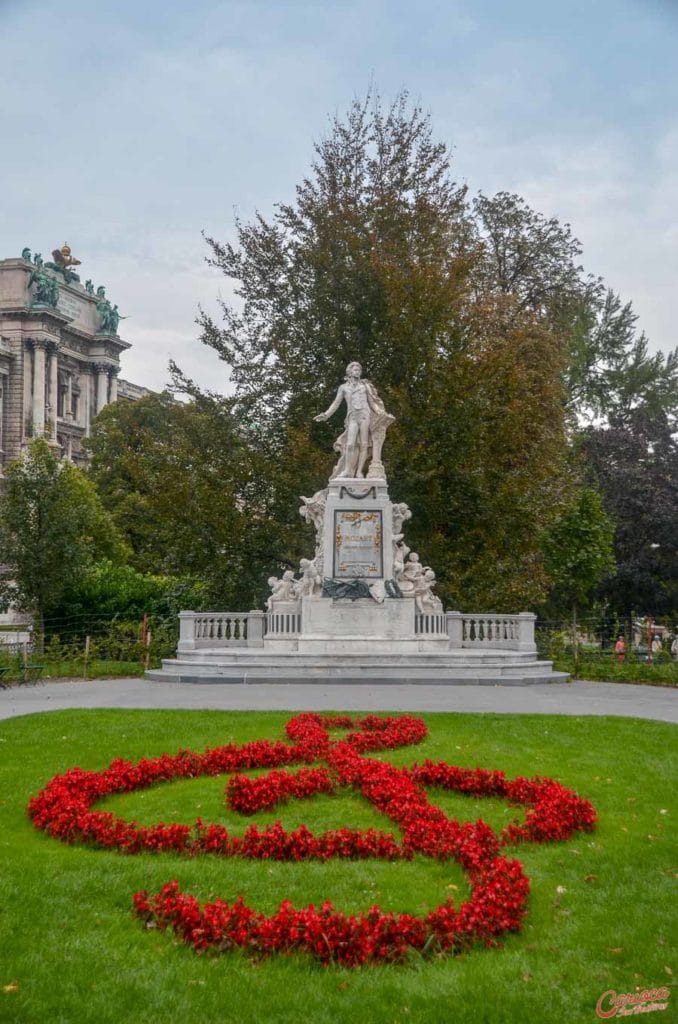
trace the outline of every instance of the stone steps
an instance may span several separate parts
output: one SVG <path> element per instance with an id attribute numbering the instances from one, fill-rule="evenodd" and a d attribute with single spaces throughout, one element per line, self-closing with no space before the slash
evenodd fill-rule
<path id="1" fill-rule="evenodd" d="M 234 658 L 235 651 L 219 652 L 220 657 L 200 658 L 184 655 L 178 660 L 164 660 L 161 669 L 148 671 L 145 677 L 151 681 L 190 683 L 306 683 L 389 684 L 489 685 L 523 685 L 567 681 L 567 674 L 554 672 L 550 661 L 538 661 L 533 654 L 511 651 L 503 658 L 495 652 L 483 659 L 478 652 L 471 652 L 475 657 L 462 658 L 457 654 L 406 656 L 344 656 L 340 659 L 307 655 L 265 655 L 261 652 L 244 649 Z"/>
<path id="2" fill-rule="evenodd" d="M 227 649 L 209 649 L 180 653 L 177 659 L 165 659 L 164 665 L 211 665 L 234 664 L 284 667 L 313 666 L 332 668 L 337 666 L 338 661 L 349 666 L 369 666 L 375 664 L 385 665 L 438 666 L 442 664 L 466 667 L 473 666 L 489 666 L 506 667 L 511 665 L 520 666 L 536 663 L 536 653 L 530 651 L 452 650 L 448 649 L 435 652 L 419 652 L 408 654 L 370 654 L 360 653 L 322 654 L 269 651 L 259 648 L 234 647 Z"/>

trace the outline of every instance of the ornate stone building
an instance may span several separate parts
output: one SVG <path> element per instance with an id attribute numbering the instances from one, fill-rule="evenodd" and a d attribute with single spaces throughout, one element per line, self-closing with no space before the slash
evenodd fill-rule
<path id="1" fill-rule="evenodd" d="M 61 250 L 53 250 L 53 261 L 43 262 L 41 256 L 24 249 L 21 257 L 0 260 L 0 477 L 7 462 L 17 457 L 28 440 L 42 434 L 69 459 L 82 466 L 88 460 L 81 441 L 90 434 L 92 420 L 107 403 L 122 399 L 135 400 L 149 391 L 119 379 L 120 356 L 131 345 L 118 336 L 119 312 L 108 300 L 101 285 L 96 290 L 89 279 L 84 286 L 72 268 L 79 264 L 66 244 Z"/>

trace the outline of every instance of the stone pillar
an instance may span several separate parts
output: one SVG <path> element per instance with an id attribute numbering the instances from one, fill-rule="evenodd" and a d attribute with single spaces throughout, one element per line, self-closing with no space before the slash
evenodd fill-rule
<path id="1" fill-rule="evenodd" d="M 195 612 L 188 610 L 179 612 L 180 633 L 178 647 L 178 652 L 191 651 L 195 650 Z"/>
<path id="2" fill-rule="evenodd" d="M 528 612 L 523 612 L 518 614 L 519 626 L 519 635 L 518 650 L 532 652 L 536 652 L 535 633 L 535 627 L 536 615 Z"/>
<path id="3" fill-rule="evenodd" d="M 66 379 L 66 386 L 64 402 L 65 406 L 64 413 L 65 418 L 71 421 L 74 419 L 72 410 L 73 400 L 73 373 L 68 371 Z"/>
<path id="4" fill-rule="evenodd" d="M 463 615 L 456 611 L 446 612 L 446 618 L 447 632 L 449 639 L 449 647 L 460 648 L 463 646 Z"/>
<path id="5" fill-rule="evenodd" d="M 30 339 L 26 339 L 23 344 L 23 419 L 21 427 L 21 441 L 23 442 L 31 433 L 34 427 L 32 379 L 33 373 L 33 344 Z"/>
<path id="6" fill-rule="evenodd" d="M 79 401 L 79 425 L 83 427 L 85 432 L 85 436 L 89 436 L 90 430 L 91 387 L 91 374 L 88 366 L 81 365 L 79 369 L 80 396 Z"/>
<path id="7" fill-rule="evenodd" d="M 94 368 L 97 375 L 96 382 L 96 413 L 100 413 L 108 402 L 108 373 L 109 367 L 105 364 L 95 364 Z"/>
<path id="8" fill-rule="evenodd" d="M 32 412 L 33 436 L 42 436 L 45 432 L 45 390 L 46 386 L 45 367 L 46 360 L 45 341 L 36 338 L 33 342 L 33 357 L 34 361 L 33 374 Z"/>
<path id="9" fill-rule="evenodd" d="M 112 367 L 109 372 L 110 381 L 109 400 L 112 404 L 117 401 L 117 392 L 118 384 L 117 379 L 119 372 L 119 367 Z"/>
<path id="10" fill-rule="evenodd" d="M 247 622 L 247 647 L 263 647 L 264 628 L 266 615 L 262 610 L 252 610 L 248 613 Z"/>
<path id="11" fill-rule="evenodd" d="M 57 434 L 58 387 L 58 364 L 57 360 L 58 352 L 58 345 L 51 343 L 48 350 L 50 355 L 49 370 L 49 405 L 50 437 L 53 442 L 56 442 Z"/>

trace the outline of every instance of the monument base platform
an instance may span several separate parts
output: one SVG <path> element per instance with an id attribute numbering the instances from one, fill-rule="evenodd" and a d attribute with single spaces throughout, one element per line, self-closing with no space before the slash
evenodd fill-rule
<path id="1" fill-rule="evenodd" d="M 304 653 L 297 651 L 266 651 L 260 648 L 204 649 L 178 655 L 176 659 L 164 660 L 160 669 L 148 671 L 145 677 L 151 681 L 204 684 L 209 683 L 306 683 L 318 685 L 329 682 L 336 683 L 375 685 L 381 683 L 398 684 L 481 685 L 509 686 L 563 682 L 569 678 L 566 673 L 553 671 L 552 662 L 538 660 L 533 652 L 473 650 L 418 651 L 412 654 L 351 652 L 348 648 L 329 653 Z"/>

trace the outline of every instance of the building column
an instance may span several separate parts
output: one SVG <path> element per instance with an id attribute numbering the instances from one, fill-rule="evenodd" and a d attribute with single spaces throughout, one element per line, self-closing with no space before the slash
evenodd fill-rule
<path id="1" fill-rule="evenodd" d="M 2 475 L 2 468 L 4 461 L 4 411 L 6 383 L 6 376 L 4 373 L 0 373 L 0 478 Z"/>
<path id="2" fill-rule="evenodd" d="M 110 380 L 109 402 L 113 403 L 117 401 L 117 395 L 118 383 L 117 379 L 119 372 L 119 367 L 114 367 L 109 370 Z"/>
<path id="3" fill-rule="evenodd" d="M 108 402 L 108 372 L 109 368 L 107 364 L 95 364 L 94 368 L 97 375 L 96 382 L 96 413 L 99 414 Z"/>
<path id="4" fill-rule="evenodd" d="M 58 392 L 58 364 L 57 360 L 58 352 L 58 345 L 51 343 L 48 350 L 50 355 L 49 374 L 49 404 L 50 436 L 52 441 L 56 443 L 57 437 Z"/>
<path id="5" fill-rule="evenodd" d="M 33 436 L 43 436 L 45 431 L 45 393 L 46 387 L 45 364 L 46 360 L 45 343 L 42 339 L 33 339 L 33 346 L 34 368 L 33 377 L 32 410 Z"/>
<path id="6" fill-rule="evenodd" d="M 64 403 L 64 418 L 65 418 L 71 421 L 74 419 L 72 410 L 73 398 L 73 373 L 69 370 L 66 377 L 66 385 Z"/>
<path id="7" fill-rule="evenodd" d="M 89 366 L 84 365 L 80 365 L 79 370 L 79 384 L 80 388 L 79 409 L 79 425 L 83 427 L 85 432 L 85 436 L 89 436 L 90 432 L 91 389 L 91 374 Z"/>
<path id="8" fill-rule="evenodd" d="M 33 396 L 32 389 L 33 367 L 33 342 L 29 339 L 23 340 L 23 403 L 21 431 L 21 440 L 22 444 L 32 434 L 34 421 L 33 412 Z"/>

